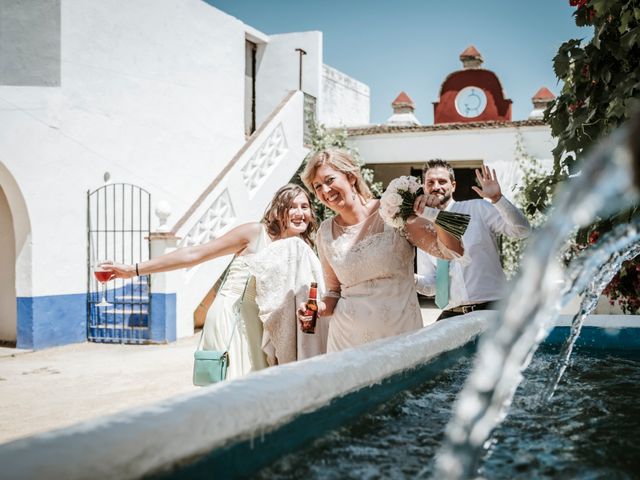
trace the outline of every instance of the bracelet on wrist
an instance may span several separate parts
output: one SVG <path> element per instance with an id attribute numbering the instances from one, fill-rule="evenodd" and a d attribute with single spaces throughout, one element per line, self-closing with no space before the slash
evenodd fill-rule
<path id="1" fill-rule="evenodd" d="M 327 290 L 329 291 L 325 292 L 324 297 L 331 298 L 339 298 L 341 297 L 341 293 L 339 291 L 333 290 Z"/>
<path id="2" fill-rule="evenodd" d="M 135 263 L 135 268 L 136 276 L 140 276 L 138 267 L 138 263 Z"/>
<path id="3" fill-rule="evenodd" d="M 437 217 L 440 212 L 440 210 L 432 207 L 425 206 L 424 210 L 420 216 L 421 217 L 433 223 L 434 223 Z"/>

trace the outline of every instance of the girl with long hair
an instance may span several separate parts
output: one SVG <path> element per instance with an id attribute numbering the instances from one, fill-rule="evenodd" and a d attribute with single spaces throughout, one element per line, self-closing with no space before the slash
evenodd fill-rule
<path id="1" fill-rule="evenodd" d="M 296 238 L 304 242 L 304 246 L 310 253 L 316 228 L 316 219 L 307 193 L 298 185 L 288 184 L 277 191 L 265 213 L 261 222 L 241 224 L 221 236 L 201 245 L 181 248 L 169 253 L 135 265 L 105 264 L 104 267 L 118 278 L 130 278 L 136 275 L 145 275 L 193 266 L 224 255 L 235 254 L 223 282 L 207 315 L 204 327 L 203 349 L 208 350 L 226 350 L 228 343 L 229 363 L 227 379 L 241 376 L 255 370 L 263 369 L 269 365 L 295 360 L 296 354 L 287 354 L 285 358 L 279 358 L 278 345 L 285 345 L 288 341 L 276 338 L 280 330 L 276 328 L 267 342 L 264 337 L 260 309 L 256 301 L 256 284 L 254 258 L 276 241 Z M 294 306 L 288 320 L 294 327 L 294 336 L 296 323 Z M 311 349 L 316 353 L 320 353 L 319 348 Z"/>

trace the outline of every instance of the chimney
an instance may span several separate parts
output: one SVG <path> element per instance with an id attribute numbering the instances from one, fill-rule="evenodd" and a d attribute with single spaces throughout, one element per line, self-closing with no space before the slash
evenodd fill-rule
<path id="1" fill-rule="evenodd" d="M 481 54 L 477 50 L 473 45 L 469 45 L 460 55 L 460 59 L 463 65 L 463 69 L 474 69 L 481 68 L 483 61 Z"/>
<path id="2" fill-rule="evenodd" d="M 532 98 L 533 107 L 534 107 L 528 118 L 532 120 L 539 120 L 543 119 L 544 114 L 544 110 L 547 108 L 548 104 L 556 98 L 554 94 L 549 90 L 545 87 L 541 87 Z"/>
<path id="3" fill-rule="evenodd" d="M 391 104 L 393 109 L 393 114 L 385 123 L 385 125 L 394 125 L 403 126 L 420 125 L 420 123 L 414 114 L 415 105 L 412 99 L 403 91 L 402 91 Z"/>
<path id="4" fill-rule="evenodd" d="M 414 102 L 412 100 L 403 90 L 391 104 L 393 109 L 394 113 L 413 113 L 415 108 Z"/>

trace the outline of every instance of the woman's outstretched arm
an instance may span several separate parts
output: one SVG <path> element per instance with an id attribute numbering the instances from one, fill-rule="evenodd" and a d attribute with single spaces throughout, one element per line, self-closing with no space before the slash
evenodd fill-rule
<path id="1" fill-rule="evenodd" d="M 137 275 L 144 275 L 178 269 L 193 266 L 218 257 L 241 252 L 259 235 L 262 227 L 261 223 L 247 223 L 239 226 L 219 237 L 201 245 L 181 248 L 169 253 L 137 264 L 138 268 L 136 273 L 136 265 L 112 264 L 104 264 L 105 269 L 114 273 L 116 278 L 130 278 Z"/>

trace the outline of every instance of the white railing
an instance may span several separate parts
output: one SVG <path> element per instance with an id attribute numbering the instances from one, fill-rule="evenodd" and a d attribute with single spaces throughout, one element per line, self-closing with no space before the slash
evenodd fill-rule
<path id="1" fill-rule="evenodd" d="M 274 193 L 293 176 L 307 153 L 303 143 L 303 92 L 290 92 L 212 182 L 169 233 L 152 233 L 152 256 L 156 256 L 177 247 L 196 245 L 220 236 L 233 227 L 246 222 L 259 221 Z M 208 262 L 187 270 L 154 275 L 153 292 L 176 293 L 177 338 L 193 333 L 193 312 L 229 262 L 230 256 Z"/>

